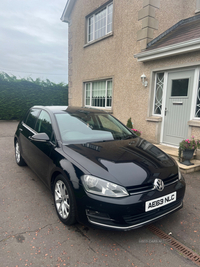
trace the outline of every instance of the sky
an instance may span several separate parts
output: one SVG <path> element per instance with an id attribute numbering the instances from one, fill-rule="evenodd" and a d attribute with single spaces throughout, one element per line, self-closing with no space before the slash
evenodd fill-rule
<path id="1" fill-rule="evenodd" d="M 44 80 L 48 79 L 55 83 L 68 83 L 68 24 L 61 21 L 60 19 L 64 10 L 67 0 L 0 0 L 0 74 L 2 71 L 20 78 L 25 78 L 30 77 L 35 80 L 37 78 Z"/>

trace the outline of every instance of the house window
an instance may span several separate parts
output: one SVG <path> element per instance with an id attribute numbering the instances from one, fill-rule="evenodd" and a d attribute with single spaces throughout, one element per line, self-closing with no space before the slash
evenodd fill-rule
<path id="1" fill-rule="evenodd" d="M 164 73 L 157 73 L 156 76 L 155 92 L 154 103 L 154 114 L 159 115 L 161 115 L 162 111 L 162 101 L 163 95 L 164 79 Z"/>
<path id="2" fill-rule="evenodd" d="M 101 81 L 98 81 L 85 83 L 85 106 L 92 107 L 111 108 L 112 104 L 112 80 L 105 80 Z"/>
<path id="3" fill-rule="evenodd" d="M 111 3 L 109 4 L 99 11 L 93 14 L 89 17 L 87 19 L 87 42 L 90 42 L 100 38 L 106 35 L 111 32 L 112 32 L 112 27 L 113 7 L 113 3 Z"/>
<path id="4" fill-rule="evenodd" d="M 196 118 L 200 118 L 200 75 L 199 77 L 199 81 L 197 95 L 196 109 L 195 116 Z"/>

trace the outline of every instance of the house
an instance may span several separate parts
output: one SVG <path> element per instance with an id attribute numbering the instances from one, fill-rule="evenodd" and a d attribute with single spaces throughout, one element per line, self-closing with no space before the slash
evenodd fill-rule
<path id="1" fill-rule="evenodd" d="M 106 110 L 125 123 L 131 117 L 134 127 L 142 132 L 142 137 L 152 142 L 177 146 L 182 139 L 189 138 L 193 135 L 200 140 L 200 0 L 192 0 L 188 1 L 182 0 L 96 0 L 68 0 L 61 19 L 69 24 L 69 55 L 68 59 L 69 71 L 69 105 L 79 105 L 89 107 L 96 107 Z"/>

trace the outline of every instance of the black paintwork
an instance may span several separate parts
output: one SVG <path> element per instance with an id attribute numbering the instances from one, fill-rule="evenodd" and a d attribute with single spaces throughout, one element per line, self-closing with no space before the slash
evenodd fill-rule
<path id="1" fill-rule="evenodd" d="M 162 151 L 145 140 L 132 134 L 132 138 L 125 140 L 115 140 L 103 142 L 80 144 L 63 144 L 54 114 L 57 113 L 66 113 L 73 114 L 77 112 L 103 113 L 103 111 L 77 107 L 47 107 L 37 106 L 39 116 L 41 110 L 46 110 L 50 116 L 53 128 L 53 136 L 46 136 L 43 134 L 37 134 L 36 130 L 26 125 L 26 118 L 20 122 L 15 133 L 15 141 L 18 140 L 21 150 L 21 154 L 25 161 L 50 189 L 56 176 L 60 173 L 69 179 L 74 190 L 76 200 L 77 212 L 77 218 L 79 222 L 98 227 L 119 229 L 126 230 L 141 226 L 158 217 L 182 207 L 182 202 L 185 190 L 185 184 L 184 179 L 179 180 L 165 187 L 164 191 L 160 192 L 156 190 L 146 192 L 142 192 L 142 188 L 152 188 L 155 178 L 160 178 L 165 182 L 178 179 L 178 170 L 177 165 L 174 160 Z M 123 198 L 109 198 L 87 193 L 83 188 L 80 177 L 85 174 L 90 174 L 125 187 L 130 192 L 140 192 Z M 144 210 L 145 201 L 157 198 L 175 191 L 177 192 L 177 199 L 176 203 L 170 204 L 159 209 L 145 213 Z M 90 219 L 93 223 L 89 222 Z"/>

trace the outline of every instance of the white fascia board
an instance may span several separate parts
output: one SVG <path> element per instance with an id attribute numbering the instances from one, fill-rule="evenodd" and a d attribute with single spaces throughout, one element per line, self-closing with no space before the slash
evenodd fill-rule
<path id="1" fill-rule="evenodd" d="M 61 21 L 64 22 L 65 22 L 69 23 L 70 21 L 70 16 L 74 5 L 76 0 L 67 0 L 67 2 L 65 8 L 61 17 Z"/>
<path id="2" fill-rule="evenodd" d="M 185 53 L 192 52 L 200 50 L 200 38 L 199 38 L 188 41 L 176 44 L 167 46 L 160 48 L 142 52 L 135 55 L 133 56 L 140 62 L 144 62 L 162 58 L 166 57 L 173 56 Z"/>

